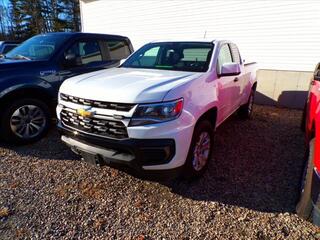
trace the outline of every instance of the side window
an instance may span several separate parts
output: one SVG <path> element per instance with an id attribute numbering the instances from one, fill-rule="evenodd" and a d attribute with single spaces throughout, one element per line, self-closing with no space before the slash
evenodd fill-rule
<path id="1" fill-rule="evenodd" d="M 3 50 L 3 54 L 6 54 L 7 53 L 16 47 L 18 45 L 5 45 Z"/>
<path id="2" fill-rule="evenodd" d="M 98 41 L 79 41 L 74 44 L 66 51 L 65 55 L 70 54 L 75 54 L 76 58 L 77 56 L 81 62 L 82 66 L 93 62 L 97 62 L 102 61 L 102 56 Z"/>
<path id="3" fill-rule="evenodd" d="M 139 56 L 138 60 L 137 60 L 132 63 L 134 66 L 138 66 L 142 65 L 147 67 L 150 66 L 150 67 L 155 65 L 157 60 L 158 52 L 159 54 L 160 47 L 158 46 L 159 47 L 154 47 L 145 52 L 144 55 Z"/>
<path id="4" fill-rule="evenodd" d="M 227 45 L 229 44 L 224 44 L 221 48 L 219 53 L 218 60 L 218 70 L 219 74 L 221 72 L 221 68 L 223 64 L 228 63 L 232 63 L 232 57 L 229 46 Z"/>
<path id="5" fill-rule="evenodd" d="M 231 52 L 232 52 L 233 62 L 241 64 L 241 59 L 239 51 L 236 45 L 232 43 L 230 44 Z"/>
<path id="6" fill-rule="evenodd" d="M 130 50 L 127 42 L 123 41 L 115 40 L 111 40 L 113 41 L 108 41 L 106 42 L 108 50 L 109 50 L 110 59 L 108 60 L 117 60 L 126 59 L 130 54 Z"/>

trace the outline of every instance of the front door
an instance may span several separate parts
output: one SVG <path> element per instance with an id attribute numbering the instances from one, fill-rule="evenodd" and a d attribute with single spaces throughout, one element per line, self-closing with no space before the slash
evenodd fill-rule
<path id="1" fill-rule="evenodd" d="M 65 51 L 62 57 L 62 68 L 59 72 L 59 77 L 60 75 L 61 82 L 68 78 L 78 75 L 86 73 L 103 69 L 106 67 L 106 63 L 104 60 L 99 41 L 97 40 L 78 40 L 70 47 Z M 68 60 L 64 59 L 68 56 L 74 56 L 75 58 L 68 62 Z"/>
<path id="2" fill-rule="evenodd" d="M 237 76 L 222 76 L 218 78 L 218 88 L 219 97 L 218 95 L 220 106 L 219 105 L 220 111 L 220 113 L 218 117 L 218 122 L 221 122 L 233 113 L 236 107 L 238 100 L 238 95 L 239 87 L 237 83 L 238 79 Z M 232 63 L 232 57 L 230 49 L 228 44 L 223 44 L 220 49 L 218 59 L 217 68 L 218 76 L 221 72 L 221 68 L 223 64 L 228 63 Z"/>

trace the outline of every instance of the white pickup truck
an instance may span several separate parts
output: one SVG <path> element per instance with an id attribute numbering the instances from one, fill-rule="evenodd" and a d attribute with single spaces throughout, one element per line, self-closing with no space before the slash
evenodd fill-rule
<path id="1" fill-rule="evenodd" d="M 234 43 L 227 41 L 202 41 L 160 41 L 147 44 L 131 55 L 120 67 L 116 68 L 89 73 L 68 79 L 61 86 L 59 96 L 59 103 L 57 108 L 58 126 L 62 134 L 62 140 L 87 161 L 99 164 L 104 163 L 113 166 L 126 166 L 140 172 L 167 174 L 181 173 L 182 169 L 185 177 L 192 178 L 200 176 L 205 170 L 212 155 L 215 129 L 232 114 L 238 110 L 241 116 L 249 118 L 252 112 L 255 91 L 257 85 L 255 64 L 244 64 L 237 47 Z"/>

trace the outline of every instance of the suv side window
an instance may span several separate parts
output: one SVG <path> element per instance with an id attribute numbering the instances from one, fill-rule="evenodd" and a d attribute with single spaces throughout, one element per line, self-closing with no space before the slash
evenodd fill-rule
<path id="1" fill-rule="evenodd" d="M 223 64 L 228 63 L 232 63 L 233 61 L 232 62 L 232 57 L 229 46 L 228 44 L 224 44 L 220 49 L 220 50 L 218 58 L 218 65 L 217 63 L 218 69 L 218 73 L 221 73 L 221 68 Z"/>
<path id="2" fill-rule="evenodd" d="M 238 49 L 236 45 L 232 43 L 231 42 L 230 47 L 232 54 L 233 62 L 241 64 L 242 61 L 241 60 L 240 54 Z"/>
<path id="3" fill-rule="evenodd" d="M 65 55 L 70 54 L 75 54 L 77 58 L 78 57 L 81 62 L 82 66 L 93 62 L 97 62 L 102 61 L 102 55 L 98 41 L 91 40 L 89 41 L 79 41 L 75 43 L 66 51 Z"/>
<path id="4" fill-rule="evenodd" d="M 119 60 L 126 59 L 130 54 L 130 50 L 127 42 L 122 40 L 106 40 L 108 41 L 104 41 L 103 44 L 106 44 L 109 54 L 109 56 L 107 60 Z"/>

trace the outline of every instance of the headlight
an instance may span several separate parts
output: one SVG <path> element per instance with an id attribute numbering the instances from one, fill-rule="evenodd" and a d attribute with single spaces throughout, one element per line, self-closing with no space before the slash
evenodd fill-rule
<path id="1" fill-rule="evenodd" d="M 138 106 L 135 112 L 131 121 L 130 122 L 130 126 L 135 126 L 151 124 L 164 122 L 168 121 L 173 120 L 179 117 L 182 111 L 183 107 L 183 99 L 178 99 L 178 100 L 167 102 L 152 104 L 144 104 L 138 105 Z"/>

